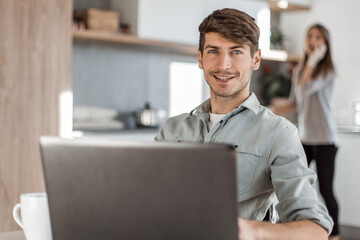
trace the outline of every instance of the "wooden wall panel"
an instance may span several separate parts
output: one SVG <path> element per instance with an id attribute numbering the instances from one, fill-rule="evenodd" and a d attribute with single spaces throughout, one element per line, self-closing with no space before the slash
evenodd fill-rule
<path id="1" fill-rule="evenodd" d="M 20 193 L 45 191 L 39 148 L 39 136 L 44 135 L 59 135 L 59 93 L 71 90 L 71 24 L 72 0 L 0 0 L 0 232 L 18 230 L 19 228 L 12 218 L 12 208 L 18 202 Z"/>

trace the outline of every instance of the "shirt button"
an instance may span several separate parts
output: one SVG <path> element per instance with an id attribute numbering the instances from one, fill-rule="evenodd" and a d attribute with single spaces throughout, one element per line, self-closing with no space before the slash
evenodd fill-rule
<path id="1" fill-rule="evenodd" d="M 220 124 L 223 123 L 223 120 L 220 120 Z"/>
<path id="2" fill-rule="evenodd" d="M 181 142 L 181 140 L 177 140 L 177 142 Z"/>
<path id="3" fill-rule="evenodd" d="M 233 145 L 233 148 L 238 148 L 238 145 Z"/>

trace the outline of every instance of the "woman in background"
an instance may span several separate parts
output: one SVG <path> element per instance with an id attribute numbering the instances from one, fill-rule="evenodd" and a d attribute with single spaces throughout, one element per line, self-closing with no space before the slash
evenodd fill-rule
<path id="1" fill-rule="evenodd" d="M 338 220 L 338 206 L 333 191 L 333 182 L 335 162 L 335 157 L 337 150 L 337 140 L 336 127 L 333 114 L 333 105 L 335 85 L 335 72 L 330 49 L 330 39 L 328 30 L 323 26 L 319 24 L 315 24 L 309 28 L 306 34 L 304 57 L 294 72 L 292 82 L 292 89 L 288 100 L 284 100 L 274 99 L 270 108 L 275 113 L 281 115 L 289 113 L 296 110 L 298 114 L 298 125 L 299 133 L 307 158 L 309 165 L 313 159 L 316 162 L 320 191 L 324 199 L 330 214 L 334 221 L 334 227 L 329 239 L 339 239 Z"/>

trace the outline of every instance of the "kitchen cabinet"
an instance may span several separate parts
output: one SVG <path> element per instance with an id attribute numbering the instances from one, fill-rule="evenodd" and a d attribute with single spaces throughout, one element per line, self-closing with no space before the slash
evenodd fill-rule
<path id="1" fill-rule="evenodd" d="M 360 208 L 357 207 L 360 200 L 360 189 L 358 185 L 360 181 L 359 168 L 360 170 L 360 148 L 356 146 L 360 146 L 360 125 L 351 129 L 343 129 L 338 133 L 339 141 L 339 149 L 336 158 L 334 185 L 335 193 L 339 203 L 340 212 L 339 219 L 341 225 L 356 226 L 360 226 L 360 220 L 358 216 L 360 215 Z"/>
<path id="2" fill-rule="evenodd" d="M 268 3 L 271 10 L 271 11 L 276 12 L 286 12 L 293 11 L 306 10 L 310 10 L 310 5 L 311 7 L 312 0 L 286 0 L 287 4 L 287 6 L 288 7 L 284 8 L 279 7 L 278 2 L 281 0 L 267 0 Z"/>
<path id="3" fill-rule="evenodd" d="M 199 0 L 195 1 L 191 0 L 172 1 L 170 5 L 168 0 L 136 0 L 132 1 L 122 0 L 112 0 L 111 5 L 111 9 L 118 11 L 120 14 L 120 22 L 126 23 L 130 24 L 134 34 L 141 38 L 191 44 L 198 45 L 198 26 L 205 17 L 214 10 L 227 7 L 240 9 L 245 11 L 256 19 L 263 18 L 270 20 L 270 15 L 265 12 L 268 11 L 268 4 L 262 1 L 242 0 Z M 260 26 L 264 43 L 265 45 L 269 35 L 266 23 L 266 19 L 262 19 L 264 23 Z"/>
<path id="4" fill-rule="evenodd" d="M 57 136 L 71 132 L 71 111 L 72 107 L 71 98 L 71 31 L 70 27 L 71 23 L 72 0 L 40 0 L 34 1 L 12 0 L 10 1 L 1 1 L 0 6 L 0 67 L 0 169 L 0 232 L 18 230 L 19 226 L 14 221 L 12 215 L 12 209 L 19 200 L 20 194 L 31 192 L 41 192 L 45 191 L 39 144 L 39 137 L 43 135 L 52 135 Z"/>

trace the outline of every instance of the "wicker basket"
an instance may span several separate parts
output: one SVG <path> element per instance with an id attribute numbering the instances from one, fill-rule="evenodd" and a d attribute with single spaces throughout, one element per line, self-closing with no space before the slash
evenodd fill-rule
<path id="1" fill-rule="evenodd" d="M 87 29 L 92 30 L 106 31 L 113 32 L 118 32 L 119 28 L 119 13 L 115 11 L 102 10 L 98 9 L 90 8 L 89 9 L 81 10 L 75 10 L 74 13 L 74 19 L 77 21 L 84 21 Z"/>

